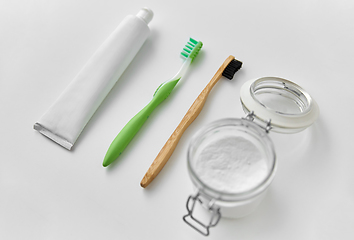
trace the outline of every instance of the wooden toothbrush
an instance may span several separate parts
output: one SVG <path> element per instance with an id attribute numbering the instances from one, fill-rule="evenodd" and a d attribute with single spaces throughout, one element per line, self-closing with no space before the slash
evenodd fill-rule
<path id="1" fill-rule="evenodd" d="M 190 124 L 194 121 L 201 111 L 211 90 L 218 81 L 223 76 L 231 80 L 236 72 L 241 68 L 242 62 L 235 59 L 235 57 L 230 55 L 224 62 L 210 81 L 197 98 L 187 112 L 175 130 L 165 144 L 149 168 L 142 180 L 140 184 L 143 188 L 147 187 L 154 179 L 159 173 L 165 165 L 175 149 L 181 137 Z"/>

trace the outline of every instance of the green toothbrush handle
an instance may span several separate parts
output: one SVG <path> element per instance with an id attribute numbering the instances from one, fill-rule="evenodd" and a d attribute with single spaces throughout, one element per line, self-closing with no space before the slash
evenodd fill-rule
<path id="1" fill-rule="evenodd" d="M 103 163 L 104 168 L 109 165 L 118 158 L 143 125 L 155 108 L 164 100 L 168 97 L 177 83 L 178 83 L 179 79 L 170 81 L 165 84 L 160 85 L 156 91 L 152 100 L 137 114 L 129 121 L 119 133 L 111 144 L 106 154 Z"/>
<path id="2" fill-rule="evenodd" d="M 110 146 L 108 150 L 104 159 L 103 166 L 105 167 L 112 163 L 124 150 L 145 122 L 156 106 L 152 105 L 152 101 L 145 107 L 129 121 L 119 133 L 113 141 Z"/>

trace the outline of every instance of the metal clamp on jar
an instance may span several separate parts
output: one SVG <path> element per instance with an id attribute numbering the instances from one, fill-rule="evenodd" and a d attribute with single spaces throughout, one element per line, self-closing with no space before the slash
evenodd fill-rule
<path id="1" fill-rule="evenodd" d="M 187 155 L 188 171 L 196 192 L 188 198 L 187 203 L 188 214 L 183 217 L 184 221 L 205 236 L 209 235 L 209 228 L 216 226 L 221 217 L 238 218 L 243 217 L 254 211 L 264 197 L 271 182 L 274 177 L 276 168 L 276 157 L 272 141 L 267 134 L 270 130 L 282 133 L 295 133 L 303 130 L 310 126 L 318 117 L 319 109 L 316 103 L 306 91 L 293 82 L 278 77 L 265 77 L 249 81 L 242 86 L 240 95 L 242 106 L 246 114 L 245 118 L 234 118 L 218 120 L 202 128 L 193 138 L 189 146 Z M 196 204 L 200 204 L 212 214 L 208 223 L 204 223 L 193 215 Z"/>

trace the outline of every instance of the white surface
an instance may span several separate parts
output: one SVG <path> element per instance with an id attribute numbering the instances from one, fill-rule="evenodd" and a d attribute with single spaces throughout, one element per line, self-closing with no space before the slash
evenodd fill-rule
<path id="1" fill-rule="evenodd" d="M 247 80 L 265 76 L 279 76 L 293 81 L 306 89 L 316 99 L 321 111 L 318 121 L 313 126 L 301 133 L 292 135 L 270 134 L 275 144 L 279 162 L 277 174 L 266 197 L 254 214 L 238 220 L 222 219 L 217 227 L 211 229 L 211 239 L 354 239 L 354 196 L 353 111 L 354 15 L 354 2 L 348 0 L 326 1 L 173 1 L 76 1 L 2 0 L 0 4 L 0 97 L 1 118 L 0 143 L 1 148 L 0 171 L 0 239 L 206 239 L 182 222 L 182 215 L 186 213 L 185 203 L 192 190 L 186 167 L 186 151 L 190 138 L 199 128 L 212 121 L 226 117 L 244 117 L 239 100 L 240 86 Z M 152 31 L 151 36 L 86 127 L 71 152 L 64 149 L 32 129 L 33 124 L 48 108 L 75 76 L 93 53 L 127 14 L 136 14 L 144 5 L 154 10 L 154 18 L 149 25 Z M 182 65 L 178 55 L 189 36 L 203 41 L 204 47 L 185 78 L 166 101 L 158 107 L 118 161 L 109 168 L 102 168 L 103 157 L 110 143 L 126 122 L 148 102 L 159 85 L 173 75 Z M 171 158 L 161 173 L 147 189 L 142 189 L 139 184 L 146 171 L 191 104 L 229 54 L 245 62 L 242 69 L 231 82 L 222 78 L 211 93 L 201 114 L 185 133 Z"/>

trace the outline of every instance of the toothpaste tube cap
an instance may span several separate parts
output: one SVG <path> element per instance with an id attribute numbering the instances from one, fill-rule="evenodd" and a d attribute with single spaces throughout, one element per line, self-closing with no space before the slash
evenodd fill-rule
<path id="1" fill-rule="evenodd" d="M 136 16 L 140 18 L 141 19 L 146 22 L 147 25 L 151 20 L 152 20 L 153 16 L 154 15 L 152 10 L 146 7 L 145 7 L 141 9 Z"/>

